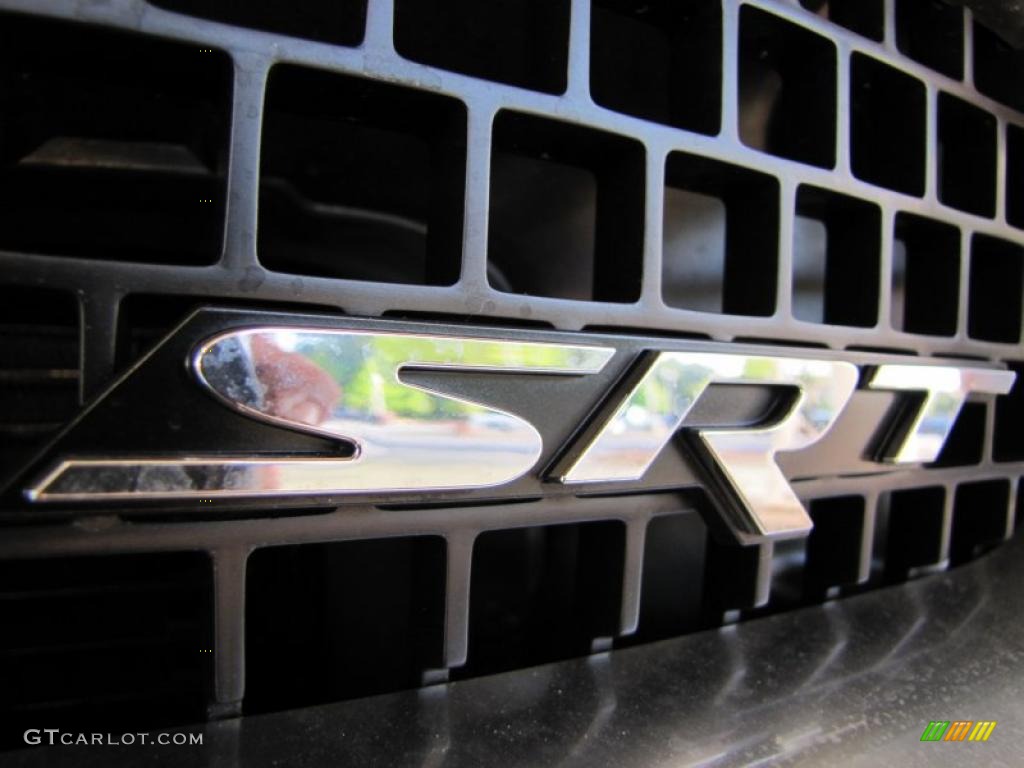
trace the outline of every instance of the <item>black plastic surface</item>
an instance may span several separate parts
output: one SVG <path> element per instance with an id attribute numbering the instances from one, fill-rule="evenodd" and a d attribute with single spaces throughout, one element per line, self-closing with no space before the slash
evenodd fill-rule
<path id="1" fill-rule="evenodd" d="M 321 766 L 482 766 L 612 766 L 777 764 L 943 766 L 1019 764 L 1024 725 L 1024 625 L 1019 621 L 1024 575 L 1024 536 L 974 563 L 912 583 L 734 626 L 594 657 L 409 692 L 183 729 L 204 734 L 202 747 L 39 747 L 5 755 L 9 768 L 64 765 L 87 766 L 154 765 L 235 767 L 256 765 Z M 996 720 L 998 724 L 987 743 L 922 743 L 919 739 L 930 720 Z"/>

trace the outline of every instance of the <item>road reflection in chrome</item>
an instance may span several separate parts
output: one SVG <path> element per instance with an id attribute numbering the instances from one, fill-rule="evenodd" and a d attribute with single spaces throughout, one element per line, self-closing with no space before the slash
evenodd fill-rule
<path id="1" fill-rule="evenodd" d="M 607 480 L 640 479 L 676 432 L 694 405 L 710 384 L 755 384 L 796 387 L 799 394 L 790 410 L 771 425 L 732 429 L 699 429 L 693 442 L 735 532 L 742 537 L 778 537 L 805 534 L 812 528 L 809 517 L 773 458 L 777 452 L 804 448 L 819 440 L 837 419 L 856 387 L 859 373 L 853 363 L 763 356 L 674 352 L 660 352 L 627 398 L 562 476 L 562 483 L 580 483 Z"/>
<path id="2" fill-rule="evenodd" d="M 873 389 L 917 392 L 924 396 L 914 418 L 905 429 L 898 431 L 883 449 L 881 459 L 893 463 L 933 462 L 937 459 L 970 392 L 1005 395 L 1013 386 L 1016 376 L 1014 371 L 992 369 L 891 364 L 879 366 L 870 380 L 869 387 Z"/>
<path id="3" fill-rule="evenodd" d="M 191 364 L 198 379 L 225 404 L 261 421 L 352 443 L 355 454 L 350 458 L 204 458 L 63 461 L 33 491 L 35 499 L 85 499 L 284 494 L 346 493 L 487 487 L 506 483 L 527 472 L 542 455 L 542 436 L 529 422 L 505 411 L 403 380 L 404 371 L 441 370 L 542 374 L 590 374 L 599 372 L 615 352 L 612 348 L 363 331 L 260 328 L 223 333 L 200 346 Z"/>

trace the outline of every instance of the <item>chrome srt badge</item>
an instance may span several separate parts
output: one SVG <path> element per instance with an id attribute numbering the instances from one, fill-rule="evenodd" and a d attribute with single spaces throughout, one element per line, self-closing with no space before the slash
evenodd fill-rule
<path id="1" fill-rule="evenodd" d="M 724 523 L 743 542 L 807 535 L 813 525 L 780 463 L 781 456 L 813 457 L 855 398 L 878 417 L 877 439 L 869 445 L 829 447 L 838 458 L 829 473 L 884 471 L 935 459 L 969 395 L 1008 393 L 1015 374 L 998 368 L 921 363 L 869 363 L 811 355 L 678 341 L 541 333 L 528 340 L 523 332 L 438 333 L 426 326 L 365 321 L 325 325 L 240 322 L 239 313 L 205 310 L 192 317 L 132 372 L 99 399 L 53 446 L 23 494 L 32 503 L 254 500 L 258 503 L 297 496 L 338 502 L 355 497 L 377 500 L 412 494 L 429 499 L 476 493 L 476 497 L 696 486 L 707 488 Z M 771 394 L 771 407 L 757 416 L 701 418 L 701 407 L 731 387 Z M 87 446 L 107 439 L 111 448 L 97 455 L 76 449 L 76 433 Z M 151 391 L 161 380 L 172 388 L 166 392 Z"/>
<path id="2" fill-rule="evenodd" d="M 256 418 L 350 442 L 355 454 L 347 459 L 278 459 L 232 466 L 231 492 L 302 492 L 312 489 L 329 492 L 437 490 L 503 485 L 529 471 L 540 458 L 543 442 L 535 426 L 514 414 L 468 399 L 450 395 L 404 381 L 403 375 L 416 369 L 549 375 L 584 375 L 599 372 L 615 351 L 609 348 L 483 340 L 463 337 L 369 333 L 353 331 L 291 331 L 255 329 L 227 334 L 203 346 L 192 361 L 197 379 L 231 407 Z"/>
<path id="3" fill-rule="evenodd" d="M 732 524 L 744 532 L 769 536 L 810 531 L 811 521 L 774 459 L 777 452 L 805 448 L 818 441 L 832 426 L 857 386 L 858 369 L 850 363 L 767 356 L 670 352 L 660 353 L 617 410 L 560 479 L 565 483 L 583 483 L 611 479 L 618 480 L 639 479 L 680 428 L 686 416 L 710 384 L 752 384 L 794 387 L 799 394 L 789 409 L 770 424 L 738 429 L 695 429 L 690 443 L 705 464 L 720 490 L 720 503 L 727 505 Z"/>

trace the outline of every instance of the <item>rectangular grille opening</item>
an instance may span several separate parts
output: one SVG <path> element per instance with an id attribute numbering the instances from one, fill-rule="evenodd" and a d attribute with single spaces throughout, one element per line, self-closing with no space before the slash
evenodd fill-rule
<path id="1" fill-rule="evenodd" d="M 467 110 L 457 99 L 370 80 L 282 64 L 272 68 L 268 84 L 261 159 L 258 256 L 267 268 L 292 274 L 420 285 L 453 285 L 458 279 L 461 260 Z"/>
<path id="2" fill-rule="evenodd" d="M 1006 137 L 1006 216 L 1008 223 L 1015 227 L 1024 229 L 1024 129 L 1008 123 Z"/>
<path id="3" fill-rule="evenodd" d="M 961 484 L 955 490 L 950 552 L 951 563 L 955 565 L 974 558 L 1003 541 L 1007 533 L 1010 486 L 1008 480 L 994 480 Z"/>
<path id="4" fill-rule="evenodd" d="M 854 174 L 865 181 L 916 196 L 923 196 L 925 183 L 926 97 L 924 83 L 866 55 L 854 53 L 851 58 L 851 163 Z"/>
<path id="5" fill-rule="evenodd" d="M 980 234 L 972 236 L 968 305 L 968 334 L 973 338 L 999 342 L 1017 343 L 1021 336 L 1022 306 L 1022 293 L 1024 289 L 1024 248 L 1008 241 Z"/>
<path id="6" fill-rule="evenodd" d="M 0 620 L 5 628 L 0 644 L 0 706 L 5 724 L 4 734 L 18 739 L 1 746 L 25 746 L 20 737 L 24 727 L 124 732 L 134 728 L 146 729 L 198 721 L 205 715 L 212 656 L 212 574 L 209 559 L 200 553 L 148 554 L 0 562 Z"/>
<path id="7" fill-rule="evenodd" d="M 255 713 L 309 705 L 419 686 L 423 670 L 439 666 L 443 634 L 445 567 L 445 544 L 441 537 L 406 537 L 393 539 L 275 547 L 257 550 L 249 557 L 246 606 L 246 713 Z"/>
<path id="8" fill-rule="evenodd" d="M 775 311 L 778 256 L 779 186 L 774 177 L 751 170 L 675 151 L 669 156 L 666 167 L 663 233 L 663 298 L 668 305 L 685 309 L 743 315 L 769 316 Z"/>
<path id="9" fill-rule="evenodd" d="M 890 492 L 882 496 L 879 505 L 879 515 L 884 518 L 882 530 L 886 530 L 884 564 L 885 578 L 890 581 L 904 581 L 912 569 L 938 564 L 942 559 L 942 535 L 944 527 L 945 490 L 941 487 L 928 487 Z"/>
<path id="10" fill-rule="evenodd" d="M 996 121 L 993 115 L 949 94 L 941 92 L 938 101 L 938 138 L 937 169 L 940 200 L 947 205 L 976 215 L 992 217 L 995 212 L 996 178 Z"/>
<path id="11" fill-rule="evenodd" d="M 492 158 L 488 250 L 488 277 L 493 287 L 501 291 L 557 298 L 630 303 L 640 299 L 644 217 L 644 148 L 638 142 L 601 131 L 502 110 L 495 120 Z"/>
<path id="12" fill-rule="evenodd" d="M 77 412 L 79 375 L 79 304 L 71 293 L 27 286 L 0 285 L 0 486 Z"/>
<path id="13" fill-rule="evenodd" d="M 486 2 L 475 0 L 395 0 L 394 43 L 399 54 L 414 61 L 473 76 L 549 93 L 565 92 L 567 79 L 570 0 L 505 0 Z"/>
<path id="14" fill-rule="evenodd" d="M 817 323 L 870 327 L 877 323 L 880 278 L 881 212 L 874 204 L 819 188 L 801 185 L 797 192 L 793 250 L 793 314 L 799 319 Z"/>
<path id="15" fill-rule="evenodd" d="M 808 543 L 806 539 L 798 538 L 772 542 L 771 565 L 771 584 L 768 604 L 755 610 L 755 615 L 793 608 L 804 603 Z"/>
<path id="16" fill-rule="evenodd" d="M 803 581 L 804 599 L 822 600 L 831 589 L 857 583 L 860 571 L 860 556 L 865 517 L 865 498 L 858 495 L 845 496 L 813 500 L 809 506 L 809 513 L 814 525 L 807 542 L 807 553 Z"/>
<path id="17" fill-rule="evenodd" d="M 616 111 L 664 124 L 711 135 L 719 133 L 721 100 L 721 3 L 717 0 L 659 0 L 655 2 L 636 0 L 595 0 L 591 13 L 591 93 L 597 103 Z"/>
<path id="18" fill-rule="evenodd" d="M 616 635 L 620 607 L 622 570 L 625 544 L 624 527 L 620 522 L 595 523 L 560 525 L 488 532 L 477 538 L 473 553 L 468 664 L 455 674 L 460 678 L 535 665 L 564 658 L 589 654 L 593 640 Z"/>
<path id="19" fill-rule="evenodd" d="M 835 23 L 872 40 L 882 41 L 884 36 L 884 0 L 800 0 L 801 5 L 806 9 Z"/>
<path id="20" fill-rule="evenodd" d="M 666 186 L 664 199 L 663 248 L 663 293 L 669 305 L 705 312 L 722 312 L 726 263 L 726 236 L 727 214 L 725 205 L 720 198 Z"/>
<path id="21" fill-rule="evenodd" d="M 895 0 L 896 42 L 900 51 L 912 59 L 954 79 L 963 79 L 964 42 L 964 12 L 962 7 L 950 5 L 940 0 Z"/>
<path id="22" fill-rule="evenodd" d="M 767 604 L 748 615 L 756 616 L 794 608 L 810 603 L 821 602 L 837 595 L 840 587 L 857 584 L 860 573 L 860 558 L 865 516 L 865 499 L 858 495 L 812 500 L 807 506 L 814 526 L 809 537 L 776 541 L 772 545 L 770 597 Z"/>
<path id="23" fill-rule="evenodd" d="M 936 461 L 929 466 L 938 467 L 967 466 L 979 464 L 982 460 L 986 438 L 986 403 L 966 403 L 962 408 Z"/>
<path id="24" fill-rule="evenodd" d="M 995 428 L 993 447 L 993 456 L 996 461 L 1019 461 L 1024 460 L 1024 391 L 1024 362 L 1008 362 L 1008 369 L 1016 373 L 1017 377 L 1011 390 L 1007 395 L 996 397 Z"/>
<path id="25" fill-rule="evenodd" d="M 1024 93 L 1020 86 L 1024 79 L 1024 51 L 1014 49 L 996 33 L 975 21 L 973 27 L 974 85 L 980 93 L 1020 111 L 1024 111 Z"/>
<path id="26" fill-rule="evenodd" d="M 363 40 L 368 0 L 310 0 L 286 6 L 274 0 L 157 0 L 146 0 L 151 4 L 164 9 L 228 24 L 334 44 L 351 46 L 358 45 Z"/>
<path id="27" fill-rule="evenodd" d="M 683 513 L 656 517 L 648 523 L 644 555 L 638 632 L 627 642 L 648 642 L 698 630 L 707 624 L 704 600 L 705 584 L 705 557 L 707 546 L 708 530 L 699 513 L 691 511 Z"/>
<path id="28" fill-rule="evenodd" d="M 745 5 L 740 8 L 739 63 L 740 137 L 749 147 L 808 164 L 828 168 L 835 165 L 836 111 L 836 48 L 829 40 L 772 14 Z"/>
<path id="29" fill-rule="evenodd" d="M 0 248 L 35 253 L 113 260 L 178 264 L 210 264 L 221 256 L 232 73 L 230 58 L 218 51 L 84 25 L 0 14 L 0 110 L 6 118 L 0 144 Z"/>
<path id="30" fill-rule="evenodd" d="M 758 588 L 764 577 L 764 546 L 740 546 L 727 534 L 720 529 L 713 529 L 706 542 L 704 582 L 707 586 L 704 599 L 705 614 L 711 626 L 735 620 L 737 611 L 752 611 L 761 600 Z M 701 492 L 696 497 L 703 519 L 717 523 L 716 512 L 709 508 L 710 498 L 706 492 Z"/>
<path id="31" fill-rule="evenodd" d="M 960 275 L 960 232 L 956 227 L 930 219 L 901 212 L 896 214 L 893 250 L 891 317 L 893 327 L 906 332 L 940 336 L 953 336 L 957 331 Z"/>

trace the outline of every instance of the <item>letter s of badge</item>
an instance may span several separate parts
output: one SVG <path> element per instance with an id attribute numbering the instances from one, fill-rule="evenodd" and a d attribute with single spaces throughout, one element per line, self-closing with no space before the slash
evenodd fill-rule
<path id="1" fill-rule="evenodd" d="M 312 330 L 267 327 L 223 333 L 200 346 L 191 363 L 198 380 L 227 405 L 257 420 L 352 443 L 353 457 L 296 457 L 292 458 L 216 457 L 63 460 L 30 491 L 28 497 L 40 501 L 82 499 L 219 497 L 301 494 L 346 494 L 368 492 L 478 488 L 508 483 L 532 468 L 542 453 L 542 437 L 532 424 L 508 412 L 404 380 L 404 374 L 417 369 L 558 375 L 599 373 L 615 352 L 612 348 L 398 333 L 379 333 L 351 330 Z"/>
<path id="2" fill-rule="evenodd" d="M 852 363 L 781 357 L 681 352 L 660 352 L 628 396 L 560 478 L 563 483 L 640 479 L 679 428 L 697 401 L 710 384 L 754 384 L 795 387 L 799 394 L 789 411 L 771 425 L 740 428 L 695 429 L 690 442 L 733 532 L 743 541 L 806 535 L 812 528 L 811 520 L 774 459 L 776 452 L 802 449 L 820 440 L 836 420 L 857 386 L 858 370 Z"/>

